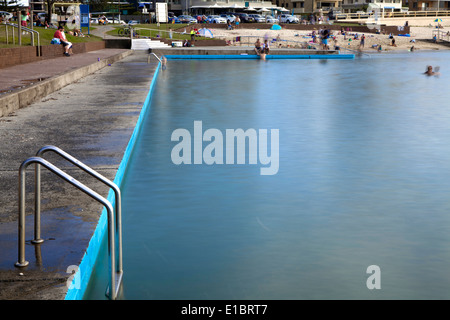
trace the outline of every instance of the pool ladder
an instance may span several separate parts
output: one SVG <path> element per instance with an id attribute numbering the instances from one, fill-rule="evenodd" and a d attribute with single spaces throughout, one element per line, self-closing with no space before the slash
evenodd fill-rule
<path id="1" fill-rule="evenodd" d="M 151 59 L 150 60 L 151 56 L 154 56 L 161 64 L 162 62 L 162 61 L 155 53 L 151 52 L 150 51 L 147 59 L 147 63 L 150 63 Z"/>
<path id="2" fill-rule="evenodd" d="M 39 150 L 35 156 L 29 158 L 22 163 L 19 169 L 19 203 L 18 244 L 19 244 L 18 261 L 15 265 L 17 267 L 25 267 L 30 263 L 25 258 L 25 175 L 27 167 L 34 163 L 35 165 L 35 208 L 34 239 L 30 241 L 34 244 L 40 244 L 44 241 L 41 237 L 40 230 L 40 198 L 41 191 L 40 166 L 43 166 L 64 180 L 68 182 L 95 200 L 101 203 L 107 209 L 109 270 L 110 275 L 109 286 L 106 291 L 106 295 L 112 300 L 116 300 L 122 281 L 123 272 L 122 253 L 122 237 L 121 214 L 121 197 L 119 187 L 111 181 L 59 148 L 54 146 L 45 146 Z M 100 181 L 112 188 L 115 194 L 115 210 L 116 216 L 114 221 L 114 211 L 110 202 L 100 195 L 41 157 L 44 153 L 50 151 L 54 152 Z M 116 260 L 115 247 L 116 233 L 118 242 L 118 262 L 116 271 Z"/>

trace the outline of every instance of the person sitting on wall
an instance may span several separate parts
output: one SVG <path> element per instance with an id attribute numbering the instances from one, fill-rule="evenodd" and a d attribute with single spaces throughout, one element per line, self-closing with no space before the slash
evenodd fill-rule
<path id="1" fill-rule="evenodd" d="M 334 50 L 340 51 L 338 50 L 340 50 L 340 46 L 338 42 L 338 39 L 336 38 L 334 38 Z"/>
<path id="2" fill-rule="evenodd" d="M 260 52 L 260 57 L 262 60 L 266 60 L 266 55 L 269 54 L 270 49 L 269 46 L 268 40 L 266 39 L 262 45 Z"/>
<path id="3" fill-rule="evenodd" d="M 255 44 L 255 48 L 254 49 L 256 54 L 259 55 L 261 52 L 261 44 L 259 38 L 258 38 Z"/>
<path id="4" fill-rule="evenodd" d="M 263 52 L 265 54 L 269 54 L 270 50 L 269 44 L 267 39 L 265 40 L 264 41 L 264 42 L 262 46 L 261 52 Z"/>
<path id="5" fill-rule="evenodd" d="M 69 49 L 70 51 L 72 47 L 72 43 L 68 41 L 67 41 L 66 37 L 64 33 L 64 27 L 62 26 L 60 26 L 56 32 L 54 34 L 54 38 L 60 39 L 61 44 L 63 45 L 65 50 L 64 55 L 69 57 L 70 56 Z"/>

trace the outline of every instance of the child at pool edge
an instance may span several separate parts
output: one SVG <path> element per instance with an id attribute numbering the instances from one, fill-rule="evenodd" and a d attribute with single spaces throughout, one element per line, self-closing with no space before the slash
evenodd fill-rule
<path id="1" fill-rule="evenodd" d="M 262 60 L 266 60 L 266 55 L 269 54 L 270 49 L 269 47 L 268 40 L 266 39 L 263 44 L 260 52 L 260 56 Z"/>

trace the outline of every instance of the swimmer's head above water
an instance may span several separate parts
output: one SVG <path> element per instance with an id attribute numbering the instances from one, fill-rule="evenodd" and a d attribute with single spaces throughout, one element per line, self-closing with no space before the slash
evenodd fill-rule
<path id="1" fill-rule="evenodd" d="M 427 76 L 435 75 L 439 75 L 439 67 L 435 67 L 435 69 L 433 72 L 433 67 L 429 65 L 428 67 L 427 65 L 427 69 L 424 74 L 429 75 Z"/>

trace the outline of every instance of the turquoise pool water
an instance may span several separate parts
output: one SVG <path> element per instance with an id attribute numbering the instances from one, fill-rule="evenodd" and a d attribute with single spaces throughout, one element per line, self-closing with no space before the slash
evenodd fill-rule
<path id="1" fill-rule="evenodd" d="M 416 53 L 412 54 L 373 55 L 372 59 L 341 60 L 201 61 L 169 61 L 168 68 L 159 74 L 148 113 L 131 159 L 123 187 L 123 227 L 124 281 L 121 299 L 450 299 L 450 110 L 448 84 L 450 79 L 449 52 Z M 202 121 L 203 129 L 279 129 L 279 169 L 277 175 L 260 175 L 261 165 L 175 165 L 171 159 L 171 150 L 178 143 L 171 141 L 171 133 L 178 128 L 184 128 L 193 133 L 195 120 Z M 94 269 L 94 278 L 85 295 L 85 299 L 103 299 L 108 279 L 106 253 Z M 368 290 L 366 269 L 372 265 L 380 266 L 381 289 Z M 427 64 L 440 65 L 441 77 L 423 76 Z"/>

